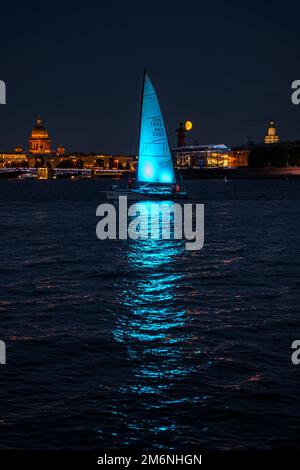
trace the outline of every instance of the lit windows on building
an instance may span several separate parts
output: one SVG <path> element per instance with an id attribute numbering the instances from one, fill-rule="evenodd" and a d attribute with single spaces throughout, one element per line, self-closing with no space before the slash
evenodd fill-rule
<path id="1" fill-rule="evenodd" d="M 38 118 L 29 138 L 29 153 L 34 154 L 51 154 L 51 143 L 48 132 L 43 125 L 41 118 Z"/>
<path id="2" fill-rule="evenodd" d="M 276 128 L 274 123 L 275 122 L 271 120 L 268 127 L 267 134 L 264 138 L 264 143 L 267 144 L 274 144 L 279 142 L 279 137 L 276 133 Z"/>
<path id="3" fill-rule="evenodd" d="M 222 168 L 239 166 L 239 161 L 235 154 L 225 144 L 221 144 L 217 145 L 199 145 L 173 148 L 173 153 L 176 165 L 179 167 L 195 167 L 199 168 L 204 167 L 217 167 Z"/>

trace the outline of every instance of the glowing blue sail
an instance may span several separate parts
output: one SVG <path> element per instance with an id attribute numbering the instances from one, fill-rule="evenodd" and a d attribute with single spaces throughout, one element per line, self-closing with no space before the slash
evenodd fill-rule
<path id="1" fill-rule="evenodd" d="M 161 183 L 172 184 L 176 182 L 171 154 L 168 139 L 164 122 L 157 96 L 147 71 L 144 77 L 144 81 L 141 116 L 140 133 L 139 147 L 138 170 L 137 180 L 141 183 Z"/>

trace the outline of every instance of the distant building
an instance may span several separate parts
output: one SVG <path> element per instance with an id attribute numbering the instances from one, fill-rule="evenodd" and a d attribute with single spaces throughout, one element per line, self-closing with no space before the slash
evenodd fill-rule
<path id="1" fill-rule="evenodd" d="M 29 154 L 51 154 L 51 143 L 50 138 L 48 132 L 42 124 L 42 120 L 39 116 L 29 138 Z"/>
<path id="2" fill-rule="evenodd" d="M 235 162 L 234 166 L 239 167 L 245 167 L 249 166 L 249 162 L 248 161 L 251 150 L 253 148 L 252 144 L 251 147 L 247 144 L 245 145 L 239 146 L 232 148 L 232 154 L 234 163 Z"/>
<path id="3" fill-rule="evenodd" d="M 181 147 L 177 147 L 172 150 L 174 158 L 175 165 L 179 167 L 226 167 L 245 166 L 245 158 L 240 158 L 241 162 L 239 160 L 240 154 L 235 154 L 230 148 L 223 144 L 217 145 L 198 145 Z"/>
<path id="4" fill-rule="evenodd" d="M 276 130 L 275 125 L 273 120 L 271 120 L 268 127 L 267 134 L 264 138 L 264 143 L 267 144 L 275 144 L 279 142 L 279 137 L 276 133 Z"/>
<path id="5" fill-rule="evenodd" d="M 26 153 L 14 152 L 0 152 L 0 169 L 3 168 L 12 168 L 28 166 L 28 161 Z"/>
<path id="6" fill-rule="evenodd" d="M 66 149 L 60 144 L 57 148 L 56 155 L 62 155 L 66 153 Z"/>

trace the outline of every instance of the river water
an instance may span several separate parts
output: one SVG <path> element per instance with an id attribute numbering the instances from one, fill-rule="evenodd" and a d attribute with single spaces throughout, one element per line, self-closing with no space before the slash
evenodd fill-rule
<path id="1" fill-rule="evenodd" d="M 37 181 L 4 180 L 0 182 L 0 224 L 1 246 L 0 271 L 0 338 L 7 344 L 7 365 L 0 365 L 0 449 L 81 449 L 138 447 L 158 449 L 173 449 L 197 446 L 202 449 L 260 449 L 298 447 L 300 443 L 300 413 L 299 400 L 300 368 L 291 363 L 291 343 L 300 337 L 300 258 L 299 233 L 300 181 L 187 181 L 192 201 L 205 204 L 205 243 L 202 251 L 185 251 L 184 241 L 176 240 L 97 240 L 96 235 L 96 208 L 102 201 L 99 191 L 112 184 L 108 179 Z"/>

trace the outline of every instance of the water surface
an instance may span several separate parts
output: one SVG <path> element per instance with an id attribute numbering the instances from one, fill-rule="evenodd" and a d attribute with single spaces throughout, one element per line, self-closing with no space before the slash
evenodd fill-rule
<path id="1" fill-rule="evenodd" d="M 0 182 L 0 224 L 1 246 L 0 271 L 0 338 L 7 342 L 7 366 L 1 366 L 0 409 L 0 447 L 28 449 L 85 449 L 142 446 L 146 448 L 168 449 L 198 446 L 202 449 L 277 448 L 297 447 L 300 443 L 300 411 L 298 401 L 300 369 L 291 364 L 291 342 L 300 338 L 299 229 L 300 181 L 187 181 L 192 201 L 205 203 L 205 246 L 200 252 L 188 252 L 180 240 L 100 241 L 96 238 L 96 206 L 102 202 L 98 191 L 108 186 L 110 181 L 100 180 L 25 181 L 9 180 Z"/>

